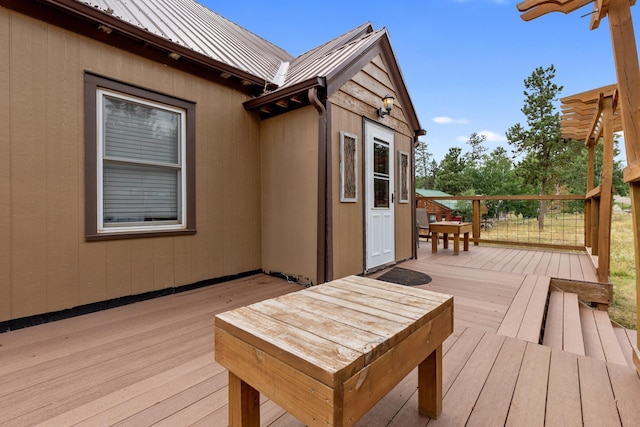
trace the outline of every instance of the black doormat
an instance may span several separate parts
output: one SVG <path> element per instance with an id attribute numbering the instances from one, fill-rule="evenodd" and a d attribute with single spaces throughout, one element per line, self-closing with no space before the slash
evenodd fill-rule
<path id="1" fill-rule="evenodd" d="M 429 275 L 408 269 L 397 267 L 395 267 L 377 278 L 379 280 L 403 285 L 412 286 L 421 285 L 430 283 L 432 279 Z"/>

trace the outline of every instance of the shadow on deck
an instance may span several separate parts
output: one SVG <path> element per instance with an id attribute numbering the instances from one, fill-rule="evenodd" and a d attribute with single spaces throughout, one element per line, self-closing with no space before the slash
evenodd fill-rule
<path id="1" fill-rule="evenodd" d="M 640 378 L 626 363 L 605 354 L 612 341 L 600 342 L 601 355 L 594 343 L 582 338 L 584 354 L 574 348 L 577 333 L 572 320 L 558 322 L 557 318 L 569 318 L 572 297 L 562 298 L 562 310 L 551 304 L 549 285 L 551 277 L 592 282 L 592 272 L 577 254 L 485 247 L 474 247 L 456 257 L 447 249 L 434 254 L 423 244 L 418 259 L 402 263 L 402 267 L 424 272 L 434 279 L 424 288 L 455 295 L 455 333 L 444 342 L 443 414 L 434 421 L 417 413 L 417 372 L 413 372 L 357 423 L 362 426 L 511 425 L 636 425 L 640 415 Z M 180 425 L 227 426 L 227 373 L 213 358 L 213 318 L 216 313 L 300 289 L 297 285 L 263 275 L 256 276 L 0 335 L 0 425 Z M 262 425 L 297 426 L 302 424 L 266 398 L 262 401 Z M 614 334 L 617 344 L 632 339 L 632 330 Z M 606 323 L 599 314 L 597 319 L 586 329 Z M 566 329 L 550 332 L 551 321 Z M 582 307 L 574 310 L 588 319 Z"/>

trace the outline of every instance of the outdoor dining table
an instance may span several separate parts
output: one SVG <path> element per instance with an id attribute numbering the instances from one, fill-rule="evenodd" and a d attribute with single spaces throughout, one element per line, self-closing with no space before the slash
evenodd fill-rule
<path id="1" fill-rule="evenodd" d="M 448 234 L 453 234 L 453 255 L 459 255 L 459 248 L 460 234 L 463 234 L 464 251 L 469 251 L 469 233 L 472 232 L 472 223 L 455 221 L 443 221 L 439 222 L 434 222 L 429 224 L 429 228 L 432 235 L 432 253 L 437 253 L 438 249 L 438 234 L 443 233 L 443 248 L 448 249 Z"/>
<path id="2" fill-rule="evenodd" d="M 418 411 L 436 419 L 442 411 L 442 342 L 453 332 L 453 296 L 356 276 L 350 276 L 219 314 L 215 318 L 215 360 L 229 370 L 229 426 L 258 426 L 260 422 L 259 398 L 262 393 L 308 426 L 351 426 L 414 369 L 418 365 Z"/>

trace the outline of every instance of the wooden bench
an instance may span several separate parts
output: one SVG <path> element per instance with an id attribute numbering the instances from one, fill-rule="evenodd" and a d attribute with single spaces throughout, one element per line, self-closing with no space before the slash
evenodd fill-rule
<path id="1" fill-rule="evenodd" d="M 215 319 L 215 359 L 229 370 L 229 426 L 256 426 L 260 425 L 259 392 L 265 395 L 308 426 L 337 426 L 352 425 L 359 419 L 418 365 L 418 408 L 421 413 L 437 419 L 442 409 L 442 342 L 453 332 L 453 296 L 354 276 L 344 278 L 217 315 Z"/>

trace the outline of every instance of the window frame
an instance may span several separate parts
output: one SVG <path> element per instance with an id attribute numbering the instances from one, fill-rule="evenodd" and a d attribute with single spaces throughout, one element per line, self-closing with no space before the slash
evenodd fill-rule
<path id="1" fill-rule="evenodd" d="M 195 103 L 189 101 L 90 73 L 85 71 L 85 237 L 88 241 L 97 240 L 192 234 L 196 233 L 195 214 Z M 103 159 L 102 150 L 104 146 L 101 140 L 102 134 L 101 123 L 102 115 L 101 108 L 102 102 L 101 97 L 106 94 L 127 101 L 140 103 L 174 112 L 179 111 L 184 114 L 183 119 L 181 145 L 179 149 L 181 158 L 180 166 L 181 172 L 180 187 L 181 195 L 179 208 L 182 212 L 181 219 L 177 224 L 169 224 L 161 222 L 151 225 L 106 226 L 103 222 L 103 204 L 101 198 L 103 187 Z"/>
<path id="2" fill-rule="evenodd" d="M 354 203 L 358 201 L 358 139 L 357 135 L 344 131 L 340 131 L 340 201 L 347 203 Z M 345 139 L 349 139 L 353 140 L 353 149 L 349 152 L 346 151 L 348 147 Z M 347 182 L 353 182 L 353 194 L 347 194 Z M 349 156 L 353 161 L 349 166 L 347 160 Z"/>
<path id="3" fill-rule="evenodd" d="M 411 190 L 409 175 L 410 177 L 410 156 L 408 152 L 398 150 L 398 203 L 409 203 L 410 192 L 410 188 Z M 403 190 L 406 190 L 406 194 L 403 194 Z"/>

